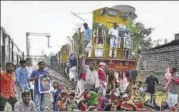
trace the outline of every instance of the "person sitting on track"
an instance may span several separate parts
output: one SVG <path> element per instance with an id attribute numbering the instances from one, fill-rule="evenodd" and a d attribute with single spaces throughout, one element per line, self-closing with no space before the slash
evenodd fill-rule
<path id="1" fill-rule="evenodd" d="M 68 95 L 67 92 L 63 91 L 60 96 L 60 98 L 58 102 L 57 103 L 58 111 L 67 111 L 67 99 Z"/>
<path id="2" fill-rule="evenodd" d="M 67 107 L 68 111 L 74 111 L 74 109 L 77 109 L 77 101 L 75 99 L 75 93 L 73 92 L 69 94 L 70 99 L 69 97 L 67 100 Z"/>
<path id="3" fill-rule="evenodd" d="M 36 105 L 31 99 L 30 91 L 26 90 L 28 91 L 23 91 L 21 95 L 22 96 L 22 100 L 21 100 L 17 102 L 16 103 L 14 109 L 15 112 L 23 112 L 27 111 L 27 112 L 31 111 L 36 112 L 37 110 Z"/>

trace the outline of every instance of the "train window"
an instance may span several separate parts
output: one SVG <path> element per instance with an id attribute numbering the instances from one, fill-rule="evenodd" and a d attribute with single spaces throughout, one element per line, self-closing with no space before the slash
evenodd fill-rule
<path id="1" fill-rule="evenodd" d="M 117 15 L 117 11 L 113 9 L 109 9 L 108 11 L 108 15 L 111 16 L 116 17 Z"/>

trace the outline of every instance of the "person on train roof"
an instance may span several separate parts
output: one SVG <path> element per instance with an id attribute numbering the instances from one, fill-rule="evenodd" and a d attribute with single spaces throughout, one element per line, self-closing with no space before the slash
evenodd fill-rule
<path id="1" fill-rule="evenodd" d="M 86 47 L 88 43 L 89 43 L 92 37 L 92 31 L 89 27 L 87 23 L 84 23 L 83 25 L 85 30 L 84 31 L 83 35 L 84 37 L 84 43 L 85 47 Z"/>

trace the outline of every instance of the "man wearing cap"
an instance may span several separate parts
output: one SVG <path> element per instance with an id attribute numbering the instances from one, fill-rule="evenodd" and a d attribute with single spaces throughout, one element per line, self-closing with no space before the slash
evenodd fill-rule
<path id="1" fill-rule="evenodd" d="M 106 65 L 104 62 L 100 62 L 100 64 L 98 70 L 99 84 L 99 91 L 103 93 L 103 96 L 107 95 L 106 94 L 106 88 L 107 84 L 106 79 L 106 72 L 105 74 L 104 69 Z"/>
<path id="2" fill-rule="evenodd" d="M 165 87 L 166 89 L 169 85 L 168 96 L 168 102 L 169 108 L 176 107 L 174 106 L 178 103 L 178 99 L 179 87 L 179 77 L 176 72 L 176 67 L 172 67 L 171 72 L 170 70 L 171 76 L 168 81 Z"/>
<path id="3" fill-rule="evenodd" d="M 114 27 L 110 29 L 108 33 L 109 36 L 111 36 L 110 39 L 110 50 L 109 57 L 112 57 L 113 50 L 114 49 L 112 48 L 116 48 L 118 43 L 119 43 L 117 37 L 118 39 L 119 35 L 118 32 L 119 34 L 118 30 L 117 26 L 118 27 L 117 23 L 114 23 L 113 26 Z M 115 49 L 114 52 L 114 57 L 118 56 L 117 55 L 117 50 Z"/>
<path id="4" fill-rule="evenodd" d="M 16 69 L 15 73 L 16 77 L 17 88 L 18 92 L 18 98 L 21 98 L 21 92 L 25 89 L 29 89 L 29 81 L 28 83 L 29 77 L 28 76 L 28 72 L 26 68 L 26 60 L 21 60 L 20 63 L 20 67 Z"/>

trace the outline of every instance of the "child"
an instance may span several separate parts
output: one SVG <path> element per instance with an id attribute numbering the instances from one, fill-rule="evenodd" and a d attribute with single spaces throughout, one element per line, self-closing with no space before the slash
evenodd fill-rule
<path id="1" fill-rule="evenodd" d="M 64 91 L 63 91 L 60 96 L 59 101 L 57 103 L 58 111 L 67 111 L 67 98 L 68 94 Z"/>
<path id="2" fill-rule="evenodd" d="M 57 104 L 57 100 L 56 100 L 58 95 L 60 92 L 58 90 L 59 82 L 58 81 L 54 81 L 53 84 L 53 90 L 51 90 L 52 96 L 53 112 L 54 111 L 58 111 L 57 105 L 55 104 Z"/>
<path id="3" fill-rule="evenodd" d="M 77 109 L 77 103 L 75 99 L 74 100 L 75 96 L 75 93 L 73 92 L 69 94 L 70 97 L 67 101 L 67 107 L 68 111 L 74 111 L 72 110 Z"/>

